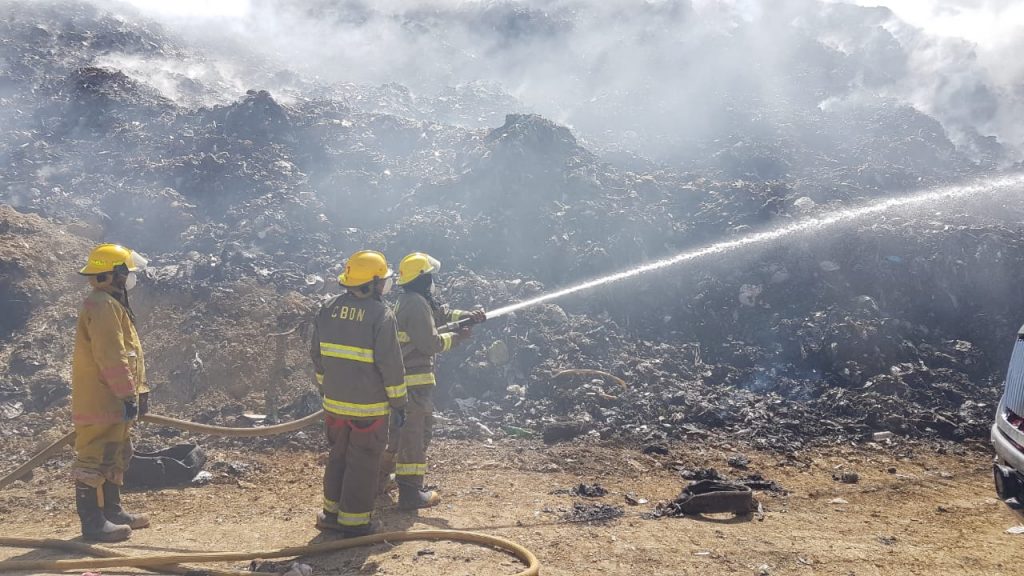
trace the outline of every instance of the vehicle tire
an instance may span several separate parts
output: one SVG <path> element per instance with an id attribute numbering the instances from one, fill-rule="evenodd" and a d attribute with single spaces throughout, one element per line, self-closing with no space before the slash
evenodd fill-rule
<path id="1" fill-rule="evenodd" d="M 993 467 L 994 482 L 997 495 L 1000 499 L 1005 500 L 1021 495 L 1022 488 L 1020 479 L 1014 469 L 996 463 Z"/>

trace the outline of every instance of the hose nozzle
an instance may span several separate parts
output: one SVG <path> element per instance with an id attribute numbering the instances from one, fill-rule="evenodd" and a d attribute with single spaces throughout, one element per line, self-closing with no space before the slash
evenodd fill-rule
<path id="1" fill-rule="evenodd" d="M 467 328 L 474 325 L 481 323 L 481 321 L 477 321 L 473 316 L 467 316 L 456 321 L 447 323 L 438 328 L 438 333 L 453 333 L 458 331 L 463 328 Z"/>

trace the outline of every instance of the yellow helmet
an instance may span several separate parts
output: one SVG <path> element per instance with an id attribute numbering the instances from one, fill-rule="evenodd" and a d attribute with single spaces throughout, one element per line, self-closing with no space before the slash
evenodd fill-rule
<path id="1" fill-rule="evenodd" d="M 107 243 L 96 246 L 90 253 L 87 264 L 78 272 L 83 275 L 96 275 L 111 272 L 117 267 L 122 265 L 126 266 L 128 271 L 134 272 L 146 267 L 148 261 L 132 250 L 120 245 Z"/>
<path id="2" fill-rule="evenodd" d="M 355 252 L 346 262 L 344 272 L 337 278 L 340 284 L 347 287 L 358 287 L 377 279 L 390 278 L 394 273 L 388 266 L 385 256 L 380 252 L 369 250 Z"/>
<path id="3" fill-rule="evenodd" d="M 397 283 L 399 285 L 404 285 L 414 280 L 423 274 L 439 272 L 441 264 L 438 260 L 425 253 L 420 252 L 416 252 L 408 255 L 402 259 L 399 265 L 399 277 Z"/>

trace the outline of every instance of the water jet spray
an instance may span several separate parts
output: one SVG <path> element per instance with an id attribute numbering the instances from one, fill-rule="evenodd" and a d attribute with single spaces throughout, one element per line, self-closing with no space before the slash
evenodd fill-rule
<path id="1" fill-rule="evenodd" d="M 1007 176 L 985 179 L 972 184 L 943 187 L 937 190 L 874 202 L 860 207 L 850 208 L 819 217 L 804 220 L 768 231 L 760 232 L 686 251 L 671 257 L 647 263 L 625 271 L 612 274 L 489 311 L 486 316 L 490 319 L 500 317 L 515 311 L 550 301 L 579 292 L 613 283 L 704 257 L 720 254 L 806 232 L 810 232 L 892 210 L 945 200 L 952 200 L 984 193 L 992 194 L 1024 185 L 1024 173 Z"/>

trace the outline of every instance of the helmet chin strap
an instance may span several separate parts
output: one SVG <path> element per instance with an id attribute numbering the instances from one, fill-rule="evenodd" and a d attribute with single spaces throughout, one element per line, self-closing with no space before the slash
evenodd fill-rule
<path id="1" fill-rule="evenodd" d="M 136 318 L 133 310 L 130 305 L 128 296 L 128 292 L 129 291 L 125 290 L 120 293 L 120 297 L 119 299 L 126 310 L 133 325 L 136 323 Z"/>
<path id="2" fill-rule="evenodd" d="M 429 273 L 425 273 L 413 280 L 403 286 L 404 290 L 408 292 L 414 292 L 424 297 L 427 301 L 433 310 L 438 310 L 443 305 L 438 300 L 434 293 L 433 286 L 434 288 L 433 274 Z"/>
<path id="3" fill-rule="evenodd" d="M 125 285 L 129 272 L 127 266 L 123 265 L 119 265 L 110 273 L 111 279 L 109 280 L 110 292 L 126 310 L 132 323 L 136 324 L 136 318 L 133 309 L 131 308 L 128 296 L 128 290 L 126 290 Z"/>
<path id="4" fill-rule="evenodd" d="M 372 283 L 372 296 L 375 300 L 379 301 L 383 301 L 383 296 L 385 293 L 384 289 L 387 282 L 386 278 L 375 277 Z"/>

